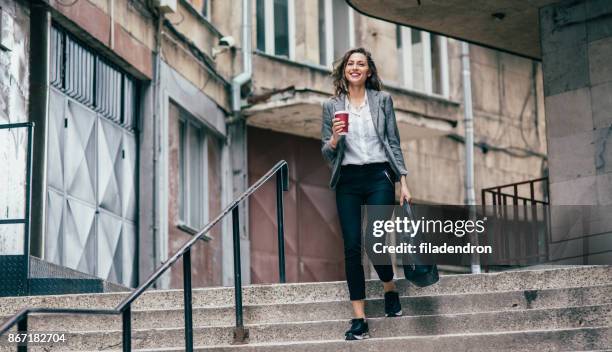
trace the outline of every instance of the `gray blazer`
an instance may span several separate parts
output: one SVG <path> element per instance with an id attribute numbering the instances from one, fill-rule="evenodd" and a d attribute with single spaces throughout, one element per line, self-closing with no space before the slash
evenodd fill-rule
<path id="1" fill-rule="evenodd" d="M 383 145 L 387 158 L 395 174 L 395 181 L 399 180 L 400 176 L 408 173 L 405 166 L 403 155 L 400 144 L 400 138 L 398 130 L 391 95 L 385 92 L 367 89 L 368 103 L 375 128 L 380 141 Z M 340 167 L 343 159 L 346 146 L 344 136 L 341 136 L 336 148 L 332 148 L 329 142 L 332 136 L 332 119 L 336 111 L 345 110 L 345 95 L 331 98 L 323 104 L 321 136 L 322 142 L 322 154 L 331 167 L 332 174 L 329 186 L 334 190 L 340 176 Z"/>

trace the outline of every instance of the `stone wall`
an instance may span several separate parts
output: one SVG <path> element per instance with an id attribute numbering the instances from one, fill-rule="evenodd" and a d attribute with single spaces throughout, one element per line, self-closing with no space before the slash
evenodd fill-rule
<path id="1" fill-rule="evenodd" d="M 552 251 L 557 258 L 565 258 L 585 252 L 591 254 L 565 261 L 570 263 L 609 264 L 612 257 L 612 220 L 609 213 L 612 208 L 612 108 L 612 9 L 612 2 L 604 0 L 562 1 L 540 10 L 540 29 L 543 58 L 544 81 L 551 188 L 551 201 L 553 206 L 572 205 L 582 205 L 581 209 L 590 212 L 577 226 L 577 232 L 572 234 L 562 233 L 553 233 L 553 238 L 569 235 L 576 240 L 567 242 Z M 553 226 L 564 220 L 553 213 L 552 221 Z"/>
<path id="2" fill-rule="evenodd" d="M 612 3 L 606 1 L 564 2 L 541 9 L 540 16 L 544 71 L 544 88 L 546 97 L 547 125 L 552 193 L 551 197 L 553 204 L 612 205 L 612 149 L 608 143 L 612 141 L 612 55 Z"/>

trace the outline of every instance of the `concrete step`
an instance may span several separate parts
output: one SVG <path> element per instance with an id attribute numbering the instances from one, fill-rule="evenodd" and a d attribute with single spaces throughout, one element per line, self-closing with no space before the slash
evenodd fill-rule
<path id="1" fill-rule="evenodd" d="M 612 327 L 607 327 L 565 329 L 542 331 L 525 331 L 465 334 L 458 335 L 454 334 L 384 338 L 373 338 L 361 341 L 344 341 L 340 340 L 282 343 L 268 343 L 231 346 L 213 346 L 196 348 L 197 351 L 218 352 L 272 352 L 276 351 L 309 352 L 352 352 L 356 351 L 365 352 L 397 351 L 442 352 L 456 352 L 460 351 L 483 352 L 521 351 L 525 352 L 542 351 L 610 351 L 612 344 Z M 161 349 L 138 350 L 142 352 L 171 352 L 183 350 L 183 348 Z"/>
<path id="2" fill-rule="evenodd" d="M 470 313 L 493 311 L 573 307 L 595 305 L 612 304 L 612 285 L 573 288 L 453 295 L 441 295 L 413 297 L 402 297 L 402 307 L 404 315 L 424 315 Z M 244 307 L 244 323 L 271 323 L 317 321 L 332 319 L 350 319 L 353 314 L 349 300 L 337 300 L 306 303 L 272 304 L 248 305 Z M 53 315 L 32 315 L 29 321 L 30 329 L 38 331 L 74 331 L 121 330 L 121 316 Z M 168 310 L 150 310 L 134 311 L 132 317 L 132 327 L 136 329 L 144 329 L 178 327 L 184 326 L 184 313 L 182 309 L 170 309 Z M 235 310 L 233 305 L 213 308 L 194 308 L 193 319 L 194 326 L 202 327 L 209 326 L 225 326 L 235 324 Z M 366 311 L 368 317 L 384 317 L 384 299 L 377 298 L 368 300 Z"/>
<path id="3" fill-rule="evenodd" d="M 442 276 L 439 283 L 425 288 L 418 288 L 402 280 L 398 280 L 398 288 L 402 296 L 412 297 L 451 294 L 498 292 L 526 290 L 537 290 L 574 287 L 585 287 L 612 284 L 612 266 L 582 266 L 563 268 L 516 271 L 487 274 L 475 274 Z M 344 281 L 337 282 L 258 285 L 244 286 L 243 304 L 278 304 L 323 301 L 346 300 L 348 296 L 347 287 Z M 111 308 L 118 304 L 126 295 L 125 293 L 105 293 L 97 294 L 0 298 L 0 315 L 12 314 L 24 307 Z M 183 297 L 183 290 L 151 290 L 135 301 L 134 310 L 153 309 L 173 309 L 182 307 Z M 194 289 L 193 301 L 194 307 L 208 307 L 231 306 L 234 301 L 232 287 Z M 382 297 L 382 284 L 377 280 L 369 280 L 366 286 L 368 298 L 378 298 Z"/>
<path id="4" fill-rule="evenodd" d="M 565 329 L 596 327 L 612 327 L 612 305 L 606 305 L 579 307 L 459 314 L 450 314 L 389 318 L 369 318 L 371 337 L 380 338 L 466 334 L 519 331 Z M 342 338 L 349 324 L 348 320 L 329 320 L 297 323 L 257 324 L 246 326 L 249 330 L 249 342 L 253 344 L 264 343 L 277 343 L 338 340 Z M 56 350 L 90 350 L 113 349 L 121 346 L 121 331 L 98 332 L 73 332 L 66 335 L 68 343 L 56 346 Z M 184 333 L 182 328 L 136 330 L 132 332 L 132 347 L 141 349 L 179 347 L 184 345 Z M 233 326 L 225 327 L 199 327 L 194 329 L 194 345 L 201 346 L 229 345 L 232 341 Z"/>

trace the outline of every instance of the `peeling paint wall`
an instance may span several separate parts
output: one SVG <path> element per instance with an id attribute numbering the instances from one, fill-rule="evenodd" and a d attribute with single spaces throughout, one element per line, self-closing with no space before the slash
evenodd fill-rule
<path id="1" fill-rule="evenodd" d="M 0 124 L 23 122 L 27 121 L 28 82 L 29 38 L 29 9 L 20 2 L 9 0 L 0 0 L 0 6 L 4 14 L 12 20 L 3 21 L 2 35 L 10 47 L 10 51 L 0 50 Z M 13 129 L 11 130 L 0 130 L 0 219 L 15 218 L 23 218 L 25 207 L 25 184 L 27 141 L 27 129 Z M 0 254 L 21 254 L 23 250 L 23 225 L 0 225 Z"/>

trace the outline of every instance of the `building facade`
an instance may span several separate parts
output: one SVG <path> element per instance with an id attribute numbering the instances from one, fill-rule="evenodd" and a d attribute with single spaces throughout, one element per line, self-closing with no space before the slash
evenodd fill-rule
<path id="1" fill-rule="evenodd" d="M 323 281 L 343 278 L 342 242 L 333 193 L 327 186 L 330 172 L 320 153 L 321 104 L 332 95 L 331 66 L 350 47 L 363 46 L 371 50 L 386 90 L 392 94 L 409 175 L 408 184 L 416 201 L 424 203 L 464 204 L 464 111 L 460 41 L 363 16 L 340 0 L 177 1 L 174 8 L 155 7 L 161 2 L 138 0 L 6 1 L 2 4 L 2 40 L 11 39 L 0 53 L 2 76 L 0 96 L 4 101 L 0 122 L 35 121 L 31 255 L 131 287 L 138 284 L 280 159 L 289 162 L 290 189 L 285 195 L 287 277 L 289 281 Z M 537 178 L 547 173 L 542 77 L 541 65 L 536 61 L 472 45 L 469 54 L 476 135 L 475 171 L 476 189 Z M 277 280 L 275 192 L 272 182 L 257 193 L 241 208 L 242 263 L 245 282 L 273 282 Z M 230 285 L 233 281 L 232 232 L 230 217 L 218 224 L 192 252 L 194 286 Z M 10 175 L 0 194 L 0 205 L 9 215 L 23 211 L 23 175 L 20 170 L 26 145 L 21 138 L 0 138 L 3 176 Z M 0 253 L 19 250 L 20 229 L 0 225 Z M 232 97 L 234 79 L 247 68 L 245 62 L 252 63 L 250 81 L 241 87 L 239 101 Z M 159 281 L 158 287 L 181 287 L 182 273 L 179 265 Z M 242 27 L 250 28 L 252 48 L 244 61 Z M 248 4 L 249 23 L 242 23 L 243 4 Z"/>

